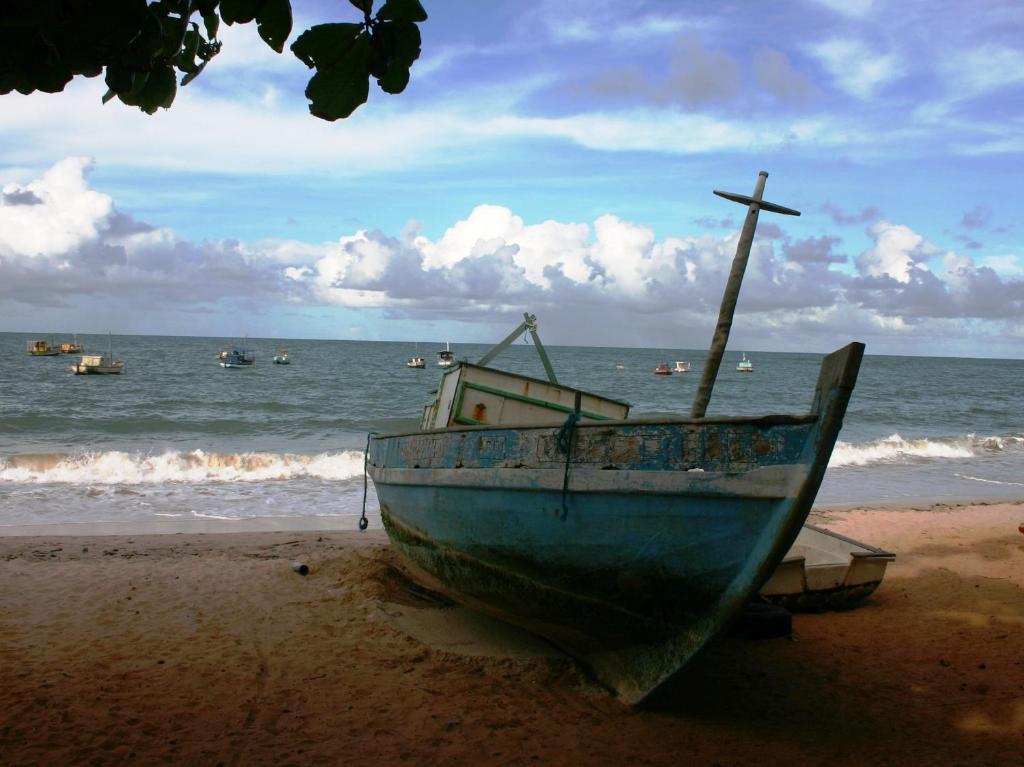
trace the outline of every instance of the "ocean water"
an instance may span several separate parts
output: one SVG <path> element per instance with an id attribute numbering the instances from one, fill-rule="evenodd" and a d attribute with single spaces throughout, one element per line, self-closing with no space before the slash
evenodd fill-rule
<path id="1" fill-rule="evenodd" d="M 0 343 L 0 526 L 85 522 L 132 522 L 325 516 L 355 526 L 364 499 L 363 452 L 368 433 L 414 428 L 441 375 L 434 356 L 444 342 L 424 339 L 417 347 L 427 359 L 426 370 L 407 369 L 404 361 L 417 350 L 413 343 L 252 339 L 240 344 L 256 351 L 257 363 L 250 369 L 224 370 L 215 357 L 232 339 L 114 335 L 108 340 L 117 356 L 127 361 L 124 376 L 75 376 L 69 371 L 73 356 L 33 358 L 25 352 L 30 335 L 2 333 Z M 1024 499 L 1024 360 L 1006 360 L 873 356 L 868 349 L 842 433 L 817 500 L 818 505 L 883 505 L 941 502 Z M 633 417 L 688 413 L 699 381 L 705 350 L 547 347 L 560 382 L 630 402 Z M 747 351 L 755 366 L 752 375 L 735 372 L 743 349 L 726 352 L 708 415 L 751 415 L 807 412 L 822 355 Z M 531 345 L 518 343 L 499 355 L 494 366 L 543 378 L 543 369 Z M 691 360 L 692 372 L 665 377 L 652 375 L 657 363 Z M 490 346 L 452 343 L 456 357 L 477 360 Z M 108 337 L 82 335 L 86 351 L 105 351 Z M 272 365 L 274 350 L 284 344 L 290 351 L 292 365 Z M 371 481 L 367 493 L 367 516 L 380 523 Z"/>

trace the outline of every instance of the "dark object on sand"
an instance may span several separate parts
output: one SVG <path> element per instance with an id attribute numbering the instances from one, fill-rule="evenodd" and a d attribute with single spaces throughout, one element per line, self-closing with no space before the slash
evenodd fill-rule
<path id="1" fill-rule="evenodd" d="M 297 562 L 292 565 L 293 571 L 303 576 L 307 575 L 311 569 L 304 563 Z"/>
<path id="2" fill-rule="evenodd" d="M 744 607 L 728 630 L 729 635 L 745 639 L 766 639 L 792 636 L 792 616 L 788 610 L 780 606 L 759 602 L 751 602 Z"/>

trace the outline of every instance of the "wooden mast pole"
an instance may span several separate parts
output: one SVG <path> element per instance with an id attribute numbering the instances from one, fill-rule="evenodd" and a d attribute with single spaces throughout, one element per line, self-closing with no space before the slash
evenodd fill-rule
<path id="1" fill-rule="evenodd" d="M 737 203 L 746 204 L 748 208 L 729 276 L 722 299 L 719 317 L 713 337 L 709 355 L 693 405 L 691 414 L 695 418 L 701 418 L 705 415 L 728 339 L 742 281 L 749 256 L 760 210 L 765 210 L 782 214 L 799 216 L 801 212 L 762 200 L 763 191 L 769 172 L 761 170 L 752 196 L 748 196 L 714 190 L 714 194 Z"/>

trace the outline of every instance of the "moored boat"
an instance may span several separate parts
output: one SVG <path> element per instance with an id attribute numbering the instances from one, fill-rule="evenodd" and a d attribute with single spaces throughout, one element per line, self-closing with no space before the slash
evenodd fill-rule
<path id="1" fill-rule="evenodd" d="M 446 341 L 446 348 L 437 352 L 437 363 L 439 367 L 448 368 L 455 364 L 455 360 L 454 355 L 450 348 L 450 343 Z"/>
<path id="2" fill-rule="evenodd" d="M 749 373 L 753 372 L 753 366 L 752 362 L 747 357 L 745 353 L 743 353 L 741 361 L 737 365 L 736 371 L 740 372 Z"/>
<path id="3" fill-rule="evenodd" d="M 273 364 L 286 365 L 290 364 L 290 359 L 288 351 L 286 348 L 278 348 L 273 358 Z"/>
<path id="4" fill-rule="evenodd" d="M 255 353 L 246 349 L 232 348 L 223 353 L 220 358 L 220 364 L 223 368 L 230 369 L 246 368 L 251 367 L 255 364 Z"/>
<path id="5" fill-rule="evenodd" d="M 673 373 L 682 373 L 689 372 L 691 368 L 691 363 L 687 361 L 675 361 L 674 366 L 672 370 Z"/>
<path id="6" fill-rule="evenodd" d="M 733 619 L 770 576 L 800 532 L 822 480 L 852 392 L 864 346 L 854 342 L 824 358 L 808 413 L 752 417 L 706 417 L 706 409 L 725 345 L 759 210 L 797 213 L 761 199 L 766 173 L 762 173 L 753 197 L 715 192 L 749 206 L 712 346 L 690 417 L 628 420 L 628 405 L 559 385 L 536 334 L 532 316 L 476 364 L 458 363 L 444 375 L 433 402 L 425 408 L 420 431 L 369 436 L 366 465 L 375 485 L 384 526 L 413 577 L 463 603 L 540 634 L 587 663 L 597 678 L 628 703 L 638 703 L 664 684 Z M 531 330 L 548 375 L 547 382 L 487 368 L 487 363 L 524 328 Z"/>
<path id="7" fill-rule="evenodd" d="M 657 375 L 668 376 L 673 374 L 673 369 L 669 367 L 668 363 L 661 363 L 652 371 Z"/>
<path id="8" fill-rule="evenodd" d="M 425 360 L 419 353 L 418 344 L 417 342 L 414 355 L 406 361 L 406 367 L 416 369 L 425 369 Z"/>
<path id="9" fill-rule="evenodd" d="M 48 340 L 38 340 L 31 342 L 27 342 L 27 350 L 30 355 L 35 356 L 56 356 L 60 354 L 60 348 L 54 345 L 52 338 Z"/>
<path id="10" fill-rule="evenodd" d="M 112 352 L 112 343 L 108 334 L 108 352 L 101 354 L 83 355 L 78 363 L 72 364 L 72 371 L 77 375 L 99 375 L 120 374 L 125 371 L 125 361 L 115 358 Z"/>
<path id="11" fill-rule="evenodd" d="M 125 363 L 123 360 L 115 359 L 109 354 L 101 354 L 99 355 L 83 355 L 80 361 L 72 366 L 72 371 L 77 375 L 114 374 L 122 374 L 125 370 Z"/>
<path id="12" fill-rule="evenodd" d="M 61 354 L 82 354 L 83 348 L 81 344 L 77 342 L 77 336 L 75 336 L 74 342 L 61 342 L 60 349 Z"/>

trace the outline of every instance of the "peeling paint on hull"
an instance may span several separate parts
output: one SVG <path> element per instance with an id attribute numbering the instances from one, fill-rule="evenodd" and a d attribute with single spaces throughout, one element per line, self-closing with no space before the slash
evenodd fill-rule
<path id="1" fill-rule="evenodd" d="M 623 421 L 577 425 L 568 462 L 557 446 L 557 427 L 477 427 L 376 436 L 370 440 L 368 461 L 387 532 L 414 568 L 454 598 L 547 637 L 590 665 L 598 679 L 629 703 L 639 702 L 669 679 L 727 623 L 767 579 L 797 535 L 817 492 L 856 377 L 863 346 L 854 344 L 826 358 L 810 415 L 745 419 L 683 419 L 668 421 Z"/>

